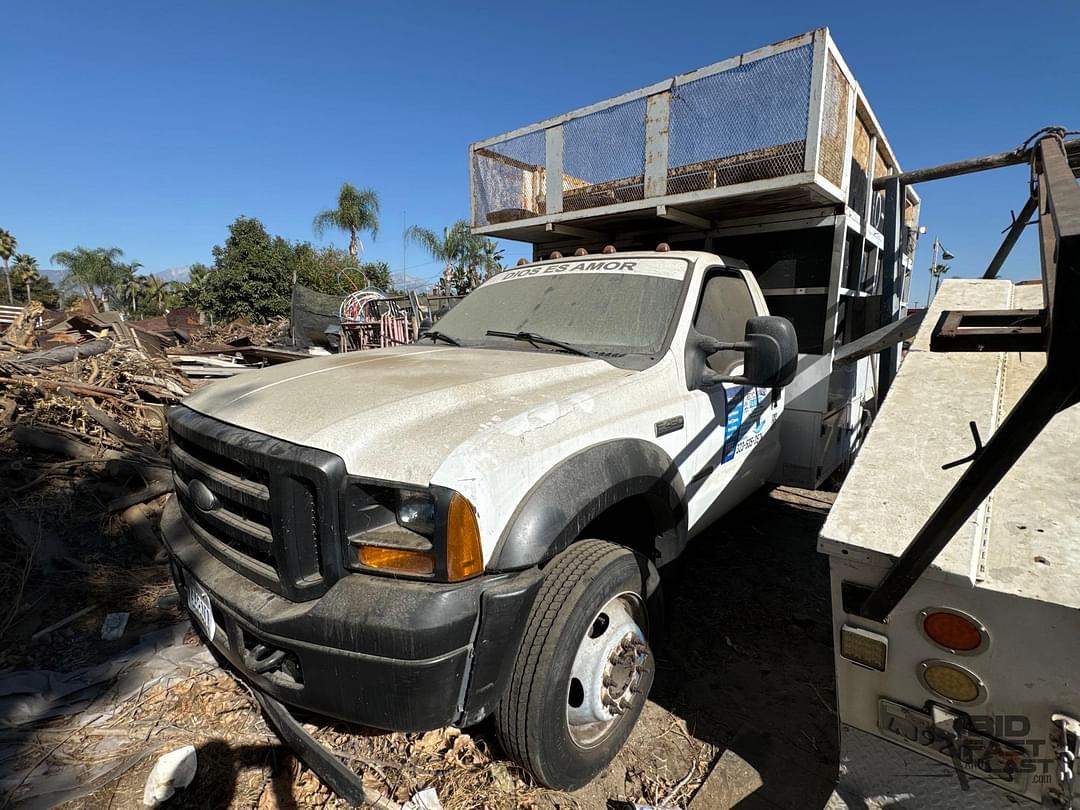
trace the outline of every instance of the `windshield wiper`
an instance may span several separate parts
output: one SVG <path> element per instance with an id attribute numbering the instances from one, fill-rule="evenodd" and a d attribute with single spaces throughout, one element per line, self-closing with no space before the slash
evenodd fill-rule
<path id="1" fill-rule="evenodd" d="M 559 348 L 572 354 L 589 357 L 591 353 L 581 348 L 532 332 L 523 331 L 517 332 L 494 330 L 487 330 L 485 334 L 489 336 L 505 337 L 529 342 L 535 346 L 542 344 Z"/>
<path id="2" fill-rule="evenodd" d="M 421 335 L 421 338 L 431 337 L 433 343 L 439 340 L 441 340 L 453 346 L 461 346 L 460 341 L 444 333 L 434 330 L 429 330 Z"/>

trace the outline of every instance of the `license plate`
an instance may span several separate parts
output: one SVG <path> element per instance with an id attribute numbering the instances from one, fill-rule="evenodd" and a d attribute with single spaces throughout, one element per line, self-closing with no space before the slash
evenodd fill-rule
<path id="1" fill-rule="evenodd" d="M 189 610 L 203 630 L 209 640 L 213 641 L 216 630 L 216 624 L 209 595 L 200 584 L 190 577 L 186 577 L 187 593 L 187 603 Z"/>
<path id="2" fill-rule="evenodd" d="M 879 702 L 878 727 L 884 736 L 929 757 L 947 764 L 972 776 L 993 781 L 1017 792 L 1026 792 L 1030 779 L 1030 768 L 1023 767 L 1028 758 L 1025 751 L 971 730 L 961 730 L 955 739 L 936 728 L 928 714 L 882 698 Z"/>

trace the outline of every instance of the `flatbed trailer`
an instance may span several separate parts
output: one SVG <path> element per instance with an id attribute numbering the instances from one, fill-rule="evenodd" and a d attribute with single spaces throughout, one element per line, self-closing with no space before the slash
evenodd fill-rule
<path id="1" fill-rule="evenodd" d="M 1038 800 L 1058 783 L 1059 756 L 1053 743 L 1055 714 L 1080 717 L 1080 546 L 1080 408 L 1060 413 L 945 547 L 884 623 L 868 622 L 845 612 L 844 589 L 852 584 L 876 586 L 963 471 L 961 466 L 941 468 L 972 453 L 971 420 L 987 435 L 995 431 L 1046 363 L 1040 352 L 931 353 L 931 335 L 942 311 L 1039 309 L 1043 298 L 1042 285 L 1017 285 L 1005 280 L 952 280 L 944 282 L 822 530 L 819 549 L 829 556 L 836 639 L 837 698 L 844 745 L 840 785 L 854 783 L 860 796 L 912 794 L 912 785 L 889 771 L 896 745 L 958 768 L 960 775 L 951 779 L 933 778 L 951 771 L 914 758 L 913 774 L 925 806 L 943 806 L 964 779 L 982 778 L 1010 792 Z M 941 614 L 974 618 L 979 632 L 972 650 L 949 649 L 933 639 L 924 627 L 929 617 Z M 844 657 L 845 647 L 869 643 L 885 639 L 883 670 Z M 954 758 L 944 735 L 932 733 L 934 711 L 945 725 L 964 718 Z M 979 785 L 980 801 L 1008 805 L 1006 796 Z M 967 679 L 950 698 L 938 691 L 944 679 Z M 989 759 L 967 757 L 985 748 Z M 878 744 L 864 738 L 868 734 L 889 742 Z"/>
<path id="2" fill-rule="evenodd" d="M 1080 553 L 1075 542 L 1080 530 L 1080 379 L 1075 362 L 1080 345 L 1080 191 L 1077 141 L 1067 142 L 1062 130 L 1044 130 L 1029 144 L 981 164 L 1030 163 L 1029 199 L 982 279 L 944 283 L 822 530 L 819 547 L 830 561 L 838 705 L 842 736 L 841 784 L 832 803 L 883 806 L 903 795 L 904 806 L 1004 805 L 1009 798 L 1024 797 L 1049 807 L 1080 808 Z M 1018 234 L 1037 212 L 1042 264 L 1042 282 L 1018 284 L 993 279 Z M 976 170 L 978 160 L 913 175 L 919 179 L 936 179 Z M 895 179 L 890 195 L 895 197 L 905 177 Z"/>

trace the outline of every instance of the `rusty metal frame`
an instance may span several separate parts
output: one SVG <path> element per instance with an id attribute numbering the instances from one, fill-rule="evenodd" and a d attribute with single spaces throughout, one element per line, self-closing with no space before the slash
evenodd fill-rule
<path id="1" fill-rule="evenodd" d="M 1080 349 L 1080 320 L 1075 316 L 1080 306 L 1080 189 L 1069 161 L 1069 148 L 1058 135 L 1044 135 L 1028 152 L 1037 188 L 1045 308 L 1037 311 L 1025 310 L 989 313 L 966 313 L 975 325 L 965 327 L 963 313 L 945 313 L 934 337 L 933 349 L 945 351 L 1029 351 L 1034 348 L 1046 351 L 1046 366 L 984 446 L 978 450 L 969 466 L 879 584 L 872 589 L 845 587 L 847 611 L 882 624 L 947 544 L 1057 413 L 1080 401 L 1080 372 L 1075 361 Z M 966 165 L 951 173 L 925 169 L 923 179 L 935 179 L 971 171 Z"/>
<path id="2" fill-rule="evenodd" d="M 931 339 L 930 347 L 932 351 L 1043 351 L 1047 310 L 985 310 L 951 311 L 942 313 Z"/>

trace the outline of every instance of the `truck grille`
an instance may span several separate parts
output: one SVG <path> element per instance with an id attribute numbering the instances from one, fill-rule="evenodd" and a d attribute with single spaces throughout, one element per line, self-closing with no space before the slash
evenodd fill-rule
<path id="1" fill-rule="evenodd" d="M 170 411 L 170 454 L 177 497 L 187 523 L 196 539 L 219 559 L 251 579 L 281 595 L 298 600 L 317 597 L 342 573 L 338 524 L 338 497 L 344 478 L 344 464 L 337 456 L 228 425 L 181 406 Z"/>

